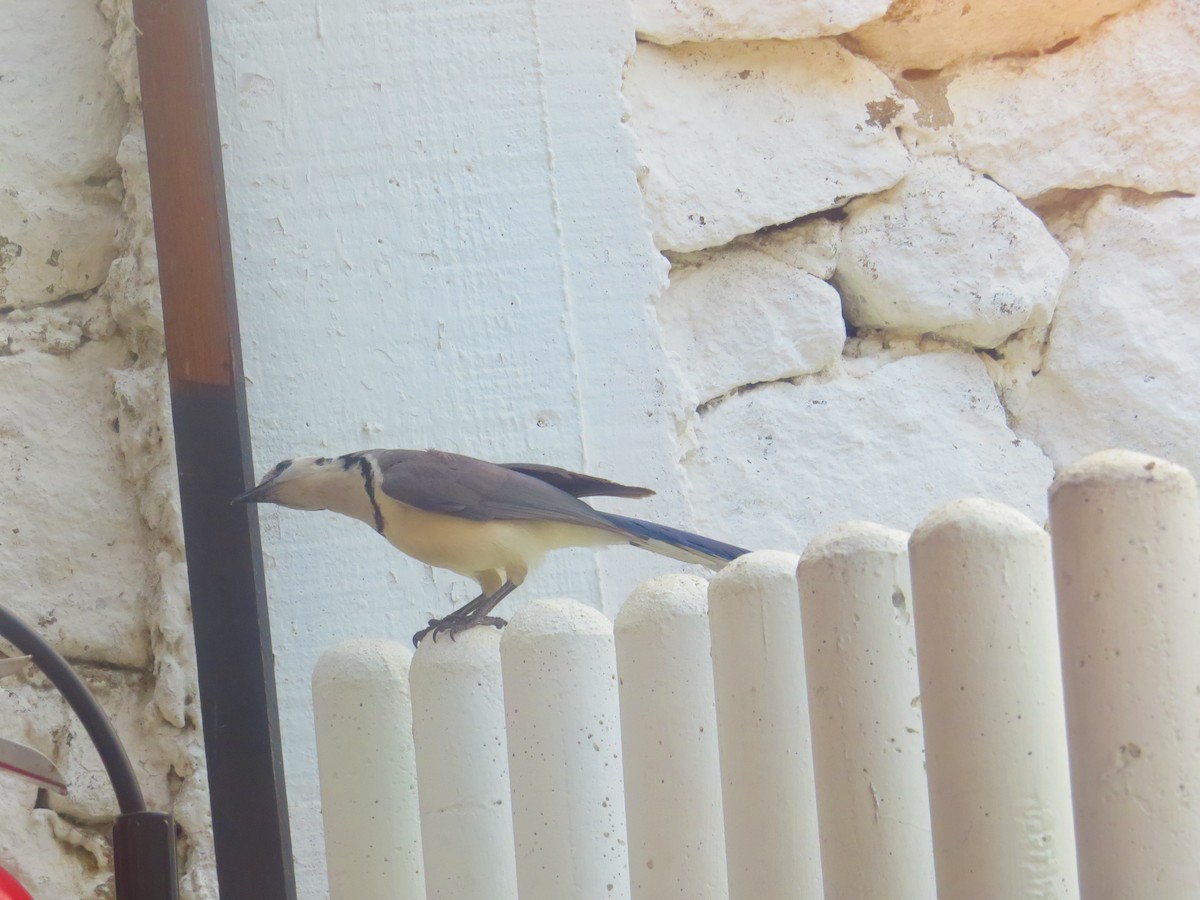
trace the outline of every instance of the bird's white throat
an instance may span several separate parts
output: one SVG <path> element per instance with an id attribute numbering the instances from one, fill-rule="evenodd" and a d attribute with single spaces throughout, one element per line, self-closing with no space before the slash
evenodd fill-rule
<path id="1" fill-rule="evenodd" d="M 302 458 L 296 460 L 273 481 L 270 496 L 270 501 L 293 509 L 308 510 L 328 510 L 362 520 L 375 527 L 375 512 L 367 489 L 367 477 L 377 481 L 377 472 L 371 462 L 355 460 L 351 466 L 344 465 L 342 459 Z"/>

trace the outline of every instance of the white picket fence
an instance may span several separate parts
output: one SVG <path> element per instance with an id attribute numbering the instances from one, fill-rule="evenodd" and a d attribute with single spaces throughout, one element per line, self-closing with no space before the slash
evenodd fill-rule
<path id="1" fill-rule="evenodd" d="M 1060 473 L 1050 492 L 1050 534 L 1021 514 L 994 501 L 962 500 L 937 509 L 910 535 L 863 522 L 844 525 L 814 539 L 803 555 L 760 551 L 735 561 L 708 583 L 693 576 L 667 576 L 640 586 L 612 623 L 592 609 L 564 599 L 531 602 L 503 630 L 477 629 L 418 649 L 381 641 L 350 641 L 325 654 L 312 676 L 329 876 L 333 900 L 565 900 L 575 898 L 786 900 L 1022 900 L 1034 898 L 1193 900 L 1200 896 L 1200 538 L 1195 481 L 1179 466 L 1138 454 L 1109 450 Z"/>

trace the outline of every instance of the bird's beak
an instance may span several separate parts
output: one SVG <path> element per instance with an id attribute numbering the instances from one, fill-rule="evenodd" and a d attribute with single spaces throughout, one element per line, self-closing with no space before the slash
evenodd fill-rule
<path id="1" fill-rule="evenodd" d="M 231 505 L 239 503 L 249 503 L 270 502 L 269 493 L 273 483 L 271 481 L 267 481 L 235 497 L 230 501 Z"/>

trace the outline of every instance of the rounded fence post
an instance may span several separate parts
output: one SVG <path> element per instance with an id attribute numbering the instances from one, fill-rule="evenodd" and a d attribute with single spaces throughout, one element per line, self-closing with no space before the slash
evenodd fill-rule
<path id="1" fill-rule="evenodd" d="M 500 656 L 500 634 L 496 629 L 480 627 L 438 640 L 425 639 L 413 655 L 410 677 L 425 881 L 428 900 L 516 900 L 517 888 Z"/>
<path id="2" fill-rule="evenodd" d="M 1076 898 L 1078 890 L 1049 536 L 1022 513 L 988 500 L 960 500 L 936 509 L 912 532 L 910 558 L 938 898 L 988 898 L 992 900 L 1024 900 L 1029 897 Z"/>
<path id="3" fill-rule="evenodd" d="M 599 612 L 572 600 L 534 600 L 518 611 L 502 634 L 501 651 L 520 900 L 604 900 L 630 898 L 620 742 L 619 707 L 612 624 Z"/>
<path id="4" fill-rule="evenodd" d="M 906 533 L 870 523 L 854 522 L 835 527 L 811 541 L 798 567 L 824 886 L 827 898 L 887 897 L 891 900 L 927 900 L 935 895 L 932 843 L 916 659 Z"/>
<path id="5" fill-rule="evenodd" d="M 823 896 L 799 599 L 796 575 L 798 555 L 775 551 L 758 551 L 736 559 L 717 574 L 709 585 L 709 608 L 730 897 L 809 900 Z"/>
<path id="6" fill-rule="evenodd" d="M 401 643 L 379 640 L 351 640 L 325 651 L 315 666 L 312 681 L 321 802 L 331 900 L 392 900 L 397 897 L 425 897 L 409 689 L 410 650 Z"/>
<path id="7" fill-rule="evenodd" d="M 1082 895 L 1086 898 L 1200 898 L 1200 549 L 1196 484 L 1186 469 L 1162 460 L 1128 451 L 1106 451 L 1088 457 L 1060 473 L 1050 492 L 1050 516 L 1057 587 Z"/>
<path id="8" fill-rule="evenodd" d="M 615 632 L 632 896 L 637 900 L 684 898 L 714 900 L 728 896 L 713 680 L 707 609 L 707 581 L 694 575 L 667 575 L 641 584 L 623 604 L 616 618 Z"/>

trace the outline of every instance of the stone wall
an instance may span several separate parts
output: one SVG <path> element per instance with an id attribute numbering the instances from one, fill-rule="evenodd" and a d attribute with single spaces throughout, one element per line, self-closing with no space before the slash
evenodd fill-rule
<path id="1" fill-rule="evenodd" d="M 1157 453 L 1200 471 L 1200 402 L 1194 389 L 1200 369 L 1190 345 L 1200 334 L 1197 267 L 1200 256 L 1200 154 L 1195 137 L 1200 107 L 1200 7 L 1191 2 L 934 0 L 759 3 L 742 1 L 634 0 L 640 41 L 624 82 L 645 166 L 641 181 L 657 245 L 671 260 L 670 286 L 657 303 L 663 338 L 688 396 L 675 412 L 698 524 L 748 543 L 802 546 L 815 532 L 850 517 L 909 528 L 937 503 L 968 494 L 1002 498 L 1041 519 L 1052 469 L 1093 450 L 1116 445 Z"/>
<path id="2" fill-rule="evenodd" d="M 37 627 L 73 662 L 114 720 L 153 808 L 173 812 L 180 825 L 180 857 L 186 898 L 215 897 L 208 805 L 172 443 L 145 148 L 129 0 L 13 0 L 0 33 L 0 385 L 0 600 Z M 31 667 L 29 674 L 0 683 L 0 732 L 50 755 L 67 778 L 68 796 L 47 795 L 10 777 L 0 778 L 0 864 L 14 872 L 39 900 L 112 897 L 110 822 L 116 811 L 112 790 L 90 743 L 57 692 Z"/>

